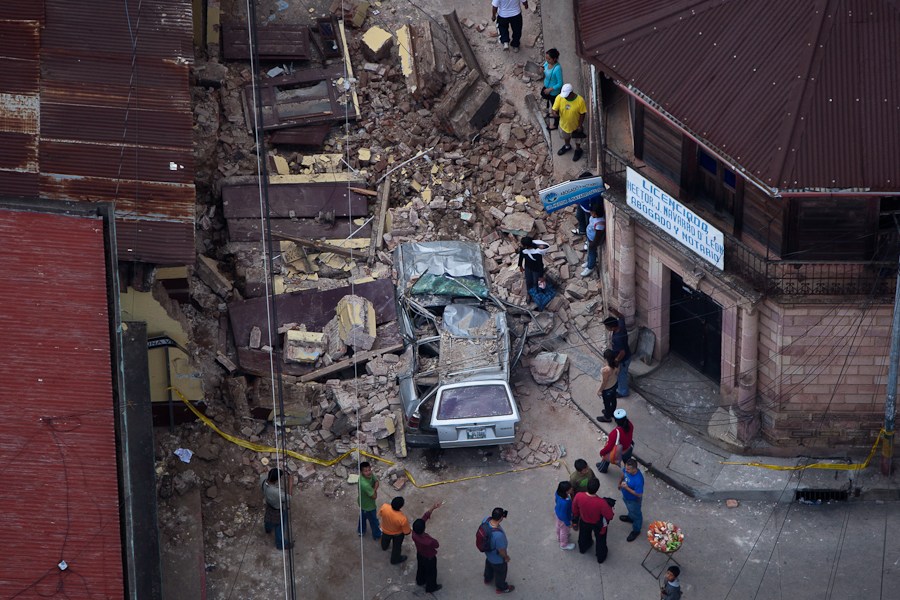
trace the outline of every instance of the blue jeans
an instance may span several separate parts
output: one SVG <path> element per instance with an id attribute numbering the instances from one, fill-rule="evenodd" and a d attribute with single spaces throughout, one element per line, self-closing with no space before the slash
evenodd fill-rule
<path id="1" fill-rule="evenodd" d="M 617 394 L 619 398 L 630 395 L 628 373 L 632 357 L 630 356 L 621 363 L 620 362 L 620 367 L 617 382 Z"/>
<path id="2" fill-rule="evenodd" d="M 369 511 L 364 510 L 360 510 L 360 516 L 357 530 L 358 534 L 362 536 L 366 533 L 366 522 L 369 521 L 372 531 L 373 539 L 378 540 L 382 534 L 377 516 L 377 511 L 374 509 Z"/>
<path id="3" fill-rule="evenodd" d="M 598 249 L 594 241 L 589 241 L 587 252 L 587 260 L 586 269 L 594 269 L 596 266 L 598 254 Z"/>
<path id="4" fill-rule="evenodd" d="M 275 534 L 275 547 L 280 550 L 284 549 L 285 545 L 290 544 L 290 540 L 283 540 L 283 533 L 286 528 L 286 514 L 282 513 L 281 519 L 274 522 L 271 522 L 267 520 L 264 521 L 264 529 L 267 534 L 274 530 Z"/>
<path id="5" fill-rule="evenodd" d="M 640 533 L 642 528 L 642 519 L 641 500 L 631 500 L 622 498 L 628 511 L 628 515 L 632 520 L 632 530 Z"/>

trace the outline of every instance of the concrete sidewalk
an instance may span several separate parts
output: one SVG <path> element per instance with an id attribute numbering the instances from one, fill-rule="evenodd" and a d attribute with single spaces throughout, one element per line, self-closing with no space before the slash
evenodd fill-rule
<path id="1" fill-rule="evenodd" d="M 859 471 L 820 469 L 782 470 L 758 466 L 732 465 L 724 463 L 749 463 L 779 467 L 799 467 L 815 463 L 858 464 L 865 461 L 866 451 L 854 452 L 844 458 L 844 450 L 834 452 L 838 458 L 823 459 L 802 457 L 784 458 L 740 454 L 730 451 L 722 444 L 685 424 L 702 422 L 683 418 L 673 419 L 641 394 L 641 377 L 634 377 L 630 397 L 619 399 L 618 406 L 625 409 L 636 428 L 634 456 L 652 473 L 689 496 L 709 500 L 727 499 L 793 501 L 798 490 L 815 490 L 848 491 L 850 497 L 872 500 L 900 500 L 900 482 L 896 474 L 886 478 L 878 471 L 880 454 L 876 454 L 868 468 Z M 570 389 L 576 405 L 605 435 L 612 431 L 614 424 L 599 423 L 595 418 L 602 413 L 602 400 L 597 396 L 600 362 L 591 352 L 584 352 L 570 367 Z M 665 400 L 680 406 L 689 406 L 691 399 L 685 390 L 672 386 Z M 592 340 L 593 347 L 602 351 L 606 340 Z M 676 369 L 690 367 L 677 365 Z"/>

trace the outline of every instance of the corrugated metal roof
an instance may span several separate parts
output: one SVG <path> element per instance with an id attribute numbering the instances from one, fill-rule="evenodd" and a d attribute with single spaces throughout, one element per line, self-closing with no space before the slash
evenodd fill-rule
<path id="1" fill-rule="evenodd" d="M 94 0 L 85 4 L 63 0 L 46 0 L 36 3 L 21 1 L 0 7 L 0 185 L 4 194 L 23 197 L 115 202 L 118 217 L 149 221 L 144 230 L 152 230 L 151 222 L 177 223 L 181 226 L 157 228 L 156 234 L 129 240 L 146 262 L 183 265 L 194 261 L 193 123 L 188 70 L 193 58 L 191 0 Z M 185 249 L 184 255 L 175 255 L 173 249 Z M 121 259 L 132 260 L 134 255 L 121 255 Z M 166 239 L 164 232 L 179 238 Z"/>
<path id="2" fill-rule="evenodd" d="M 862 188 L 874 191 L 900 191 L 900 16 L 900 5 L 892 0 L 577 0 L 576 15 L 580 55 L 615 79 L 763 184 L 781 190 Z"/>
<path id="3" fill-rule="evenodd" d="M 103 223 L 102 219 L 0 209 L 0 239 L 16 242 L 0 244 L 0 281 L 5 282 L 0 293 L 0 347 L 0 403 L 3 415 L 0 425 L 0 546 L 5 549 L 0 575 L 0 598 L 124 598 L 109 323 Z M 69 567 L 63 572 L 57 566 L 63 559 Z"/>

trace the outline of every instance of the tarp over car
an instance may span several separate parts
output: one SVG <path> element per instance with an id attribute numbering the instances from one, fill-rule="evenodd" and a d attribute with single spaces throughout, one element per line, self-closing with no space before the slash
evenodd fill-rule
<path id="1" fill-rule="evenodd" d="M 398 272 L 398 293 L 414 296 L 438 296 L 487 298 L 489 294 L 488 276 L 484 268 L 482 251 L 479 245 L 471 242 L 455 241 L 433 241 L 435 242 L 407 243 L 401 245 L 396 249 L 394 262 Z"/>

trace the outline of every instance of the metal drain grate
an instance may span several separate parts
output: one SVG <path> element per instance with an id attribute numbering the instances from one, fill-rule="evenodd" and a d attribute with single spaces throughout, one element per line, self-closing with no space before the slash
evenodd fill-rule
<path id="1" fill-rule="evenodd" d="M 849 500 L 849 492 L 846 490 L 822 489 L 805 489 L 795 491 L 795 501 L 807 504 L 819 504 L 834 501 L 845 501 Z"/>

